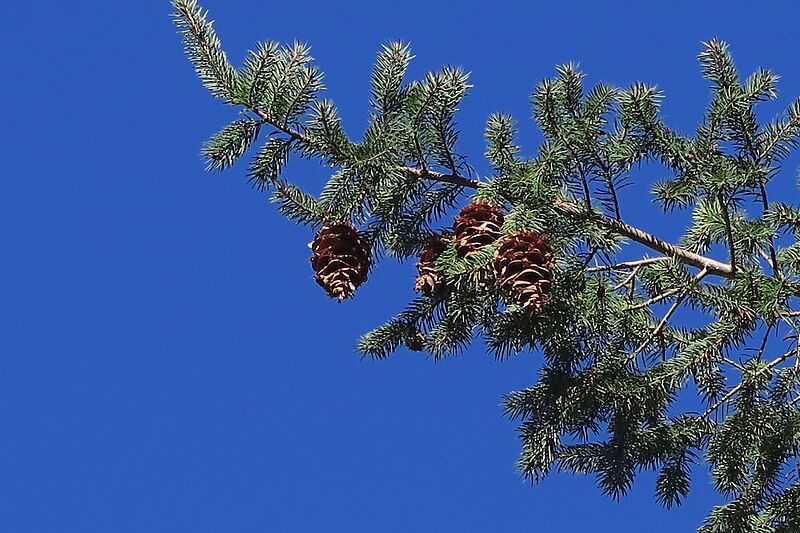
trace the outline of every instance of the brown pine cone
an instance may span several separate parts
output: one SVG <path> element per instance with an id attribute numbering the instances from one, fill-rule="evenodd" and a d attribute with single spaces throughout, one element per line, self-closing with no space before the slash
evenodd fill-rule
<path id="1" fill-rule="evenodd" d="M 409 350 L 417 352 L 424 351 L 427 338 L 425 334 L 421 332 L 417 332 L 408 337 L 405 341 L 406 346 Z"/>
<path id="2" fill-rule="evenodd" d="M 496 241 L 500 235 L 500 229 L 504 221 L 503 210 L 501 206 L 485 201 L 476 201 L 464 207 L 454 221 L 454 238 L 459 258 L 463 258 Z"/>
<path id="3" fill-rule="evenodd" d="M 505 237 L 497 250 L 494 262 L 497 275 L 497 283 L 507 302 L 515 304 L 532 315 L 540 314 L 548 300 L 549 291 L 554 282 L 552 273 L 553 253 L 544 237 L 528 231 L 522 231 Z"/>
<path id="4" fill-rule="evenodd" d="M 324 224 L 315 237 L 311 245 L 312 252 L 311 265 L 316 274 L 315 280 L 325 290 L 328 295 L 341 301 L 351 297 L 356 289 L 366 280 L 370 262 L 370 251 L 364 242 L 359 232 L 353 225 L 346 221 L 331 221 Z"/>
<path id="5" fill-rule="evenodd" d="M 437 235 L 428 240 L 421 251 L 418 256 L 419 260 L 417 264 L 418 275 L 415 282 L 414 290 L 426 296 L 433 297 L 443 297 L 447 292 L 445 276 L 437 270 L 435 264 L 440 255 L 446 248 L 450 240 L 449 236 L 441 235 Z"/>

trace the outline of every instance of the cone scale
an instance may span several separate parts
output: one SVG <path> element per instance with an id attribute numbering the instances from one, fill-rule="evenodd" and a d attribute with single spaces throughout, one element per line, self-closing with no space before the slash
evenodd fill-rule
<path id="1" fill-rule="evenodd" d="M 504 219 L 502 207 L 486 201 L 476 201 L 463 208 L 460 213 L 455 219 L 453 227 L 454 237 L 458 256 L 462 258 L 467 257 L 484 247 L 492 244 L 499 238 Z"/>

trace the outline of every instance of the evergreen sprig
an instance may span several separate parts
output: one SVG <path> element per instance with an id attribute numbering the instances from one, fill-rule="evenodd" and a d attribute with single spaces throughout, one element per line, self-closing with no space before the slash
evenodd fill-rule
<path id="1" fill-rule="evenodd" d="M 174 17 L 175 22 L 183 39 L 186 53 L 205 87 L 209 89 L 214 96 L 230 103 L 236 103 L 236 92 L 238 81 L 236 70 L 230 65 L 226 53 L 222 50 L 221 43 L 213 27 L 213 21 L 208 20 L 207 13 L 197 4 L 196 0 L 176 0 L 172 2 L 176 10 Z"/>

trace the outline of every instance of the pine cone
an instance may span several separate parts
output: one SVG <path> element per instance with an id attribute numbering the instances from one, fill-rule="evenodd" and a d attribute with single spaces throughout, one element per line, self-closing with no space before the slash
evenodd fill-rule
<path id="1" fill-rule="evenodd" d="M 494 262 L 498 277 L 498 286 L 508 302 L 519 306 L 532 315 L 540 314 L 548 300 L 548 294 L 553 283 L 552 268 L 553 252 L 543 237 L 527 230 L 506 236 L 497 250 Z"/>
<path id="2" fill-rule="evenodd" d="M 366 280 L 370 262 L 370 250 L 363 242 L 358 230 L 347 221 L 334 221 L 325 223 L 319 231 L 311 245 L 312 253 L 311 264 L 316 274 L 315 279 L 331 298 L 336 298 L 340 301 L 352 297 L 354 290 Z"/>
<path id="3" fill-rule="evenodd" d="M 419 352 L 424 351 L 427 338 L 425 334 L 421 332 L 417 332 L 408 337 L 405 341 L 407 348 L 411 351 Z"/>
<path id="4" fill-rule="evenodd" d="M 500 234 L 500 229 L 504 221 L 502 207 L 486 201 L 478 201 L 465 206 L 454 220 L 454 238 L 459 258 L 463 258 L 496 241 Z"/>
<path id="5" fill-rule="evenodd" d="M 440 255 L 446 248 L 450 239 L 450 236 L 438 235 L 428 240 L 421 251 L 418 256 L 419 260 L 417 264 L 418 275 L 415 282 L 414 290 L 426 296 L 433 297 L 433 296 L 442 297 L 447 293 L 447 289 L 444 275 L 436 269 L 435 264 Z"/>

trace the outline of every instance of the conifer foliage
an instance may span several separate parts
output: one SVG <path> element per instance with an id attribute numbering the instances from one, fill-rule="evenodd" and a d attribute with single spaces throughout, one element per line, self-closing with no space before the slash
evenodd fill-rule
<path id="1" fill-rule="evenodd" d="M 667 508 L 681 503 L 690 492 L 693 475 L 706 466 L 722 498 L 699 528 L 704 532 L 800 532 L 800 357 L 800 243 L 800 209 L 769 194 L 773 182 L 788 179 L 780 167 L 797 145 L 800 132 L 800 99 L 772 121 L 760 123 L 755 106 L 776 99 L 777 76 L 762 68 L 741 79 L 725 43 L 715 40 L 705 43 L 699 57 L 702 74 L 712 88 L 709 107 L 691 136 L 667 126 L 660 111 L 661 93 L 639 82 L 623 89 L 603 84 L 585 89 L 583 75 L 571 64 L 557 67 L 554 78 L 543 80 L 532 93 L 533 116 L 545 139 L 532 157 L 523 157 L 511 116 L 490 115 L 485 132 L 491 174 L 481 178 L 458 150 L 455 114 L 469 87 L 465 72 L 449 66 L 410 83 L 405 76 L 412 54 L 405 43 L 387 43 L 379 51 L 369 84 L 371 114 L 359 142 L 345 132 L 334 103 L 321 97 L 322 77 L 305 44 L 258 43 L 238 68 L 230 64 L 210 21 L 195 0 L 173 0 L 175 18 L 190 60 L 211 94 L 242 111 L 201 149 L 210 170 L 225 170 L 252 151 L 247 176 L 258 190 L 269 191 L 281 214 L 319 231 L 312 245 L 312 266 L 325 292 L 340 300 L 350 297 L 380 259 L 418 257 L 417 295 L 404 310 L 358 340 L 359 352 L 380 361 L 401 347 L 430 353 L 434 360 L 460 352 L 478 336 L 498 359 L 532 353 L 542 363 L 538 378 L 528 389 L 509 393 L 503 401 L 508 416 L 519 421 L 519 470 L 533 482 L 555 470 L 595 476 L 600 490 L 616 499 L 629 491 L 639 471 L 656 471 L 655 498 Z M 624 185 L 648 176 L 657 165 L 667 178 L 653 185 L 653 198 L 667 216 L 684 209 L 693 215 L 679 242 L 668 242 L 624 221 Z M 288 160 L 298 157 L 318 160 L 332 170 L 317 194 L 309 194 L 281 176 Z M 453 236 L 440 237 L 452 224 Z"/>

